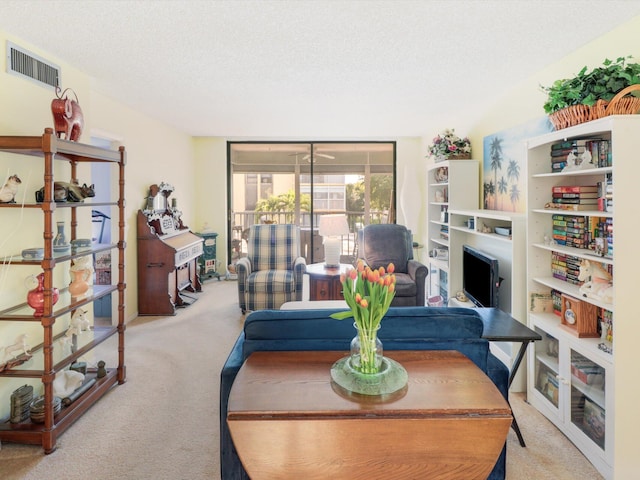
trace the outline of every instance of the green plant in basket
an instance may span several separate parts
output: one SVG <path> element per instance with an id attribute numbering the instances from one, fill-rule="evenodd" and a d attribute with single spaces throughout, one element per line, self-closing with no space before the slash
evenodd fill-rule
<path id="1" fill-rule="evenodd" d="M 601 66 L 595 68 L 590 71 L 586 65 L 574 78 L 556 80 L 550 87 L 541 86 L 541 90 L 547 94 L 547 100 L 543 106 L 546 113 L 551 114 L 562 109 L 576 105 L 594 106 L 598 100 L 611 101 L 616 94 L 625 88 L 633 85 L 640 84 L 640 64 L 627 62 L 632 56 L 618 58 L 614 61 L 606 59 Z M 639 96 L 638 92 L 634 92 L 629 95 Z"/>
<path id="2" fill-rule="evenodd" d="M 379 368 L 376 357 L 376 347 L 377 331 L 395 295 L 396 278 L 394 274 L 395 267 L 391 262 L 387 268 L 372 269 L 359 259 L 356 269 L 352 269 L 341 275 L 341 280 L 344 298 L 350 310 L 333 313 L 330 318 L 342 320 L 349 318 L 353 318 L 360 342 L 360 359 L 358 368 L 361 373 L 377 373 Z"/>

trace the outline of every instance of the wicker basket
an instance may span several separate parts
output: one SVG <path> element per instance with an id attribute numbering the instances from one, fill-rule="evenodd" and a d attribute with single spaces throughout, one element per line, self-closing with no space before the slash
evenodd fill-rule
<path id="1" fill-rule="evenodd" d="M 562 129 L 611 115 L 616 115 L 635 114 L 640 112 L 640 97 L 630 96 L 625 96 L 633 91 L 640 90 L 640 83 L 626 87 L 619 92 L 608 102 L 604 100 L 598 100 L 594 106 L 582 105 L 574 105 L 557 111 L 549 115 L 550 120 L 556 130 Z"/>
<path id="2" fill-rule="evenodd" d="M 637 114 L 640 110 L 640 97 L 630 96 L 625 96 L 634 91 L 640 91 L 640 84 L 635 84 L 627 87 L 616 94 L 605 108 L 604 116 L 615 115 Z"/>
<path id="3" fill-rule="evenodd" d="M 445 158 L 448 160 L 466 160 L 471 159 L 471 154 L 469 153 L 464 154 L 450 155 Z"/>
<path id="4" fill-rule="evenodd" d="M 592 120 L 591 106 L 581 104 L 579 105 L 573 105 L 554 112 L 549 117 L 556 130 L 562 129 Z"/>

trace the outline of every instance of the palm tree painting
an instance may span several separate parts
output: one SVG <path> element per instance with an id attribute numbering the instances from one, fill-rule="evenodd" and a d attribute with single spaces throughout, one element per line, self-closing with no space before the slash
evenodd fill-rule
<path id="1" fill-rule="evenodd" d="M 526 207 L 526 180 L 524 175 L 526 156 L 526 139 L 553 131 L 553 127 L 547 117 L 542 117 L 525 124 L 502 131 L 484 138 L 483 147 L 483 205 L 485 209 L 516 212 L 524 212 Z"/>

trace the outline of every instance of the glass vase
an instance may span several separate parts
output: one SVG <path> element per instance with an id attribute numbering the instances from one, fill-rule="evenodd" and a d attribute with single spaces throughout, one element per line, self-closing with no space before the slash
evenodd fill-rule
<path id="1" fill-rule="evenodd" d="M 370 374 L 374 374 L 379 372 L 382 365 L 383 357 L 383 346 L 377 335 L 380 326 L 379 325 L 374 329 L 368 329 L 360 328 L 354 323 L 357 333 L 351 342 L 350 347 L 350 360 L 352 368 L 362 373 Z"/>
<path id="2" fill-rule="evenodd" d="M 379 326 L 373 330 L 361 329 L 356 326 L 357 334 L 351 342 L 349 355 L 342 358 L 333 364 L 331 368 L 331 377 L 333 382 L 350 394 L 355 393 L 365 395 L 384 395 L 394 393 L 403 389 L 408 384 L 408 375 L 405 369 L 398 362 L 383 356 L 383 346 L 377 335 Z"/>

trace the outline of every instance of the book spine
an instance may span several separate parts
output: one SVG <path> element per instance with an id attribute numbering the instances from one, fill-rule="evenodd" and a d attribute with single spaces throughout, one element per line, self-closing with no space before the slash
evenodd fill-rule
<path id="1" fill-rule="evenodd" d="M 587 186 L 556 186 L 552 187 L 552 193 L 598 193 L 598 185 L 589 185 Z"/>

